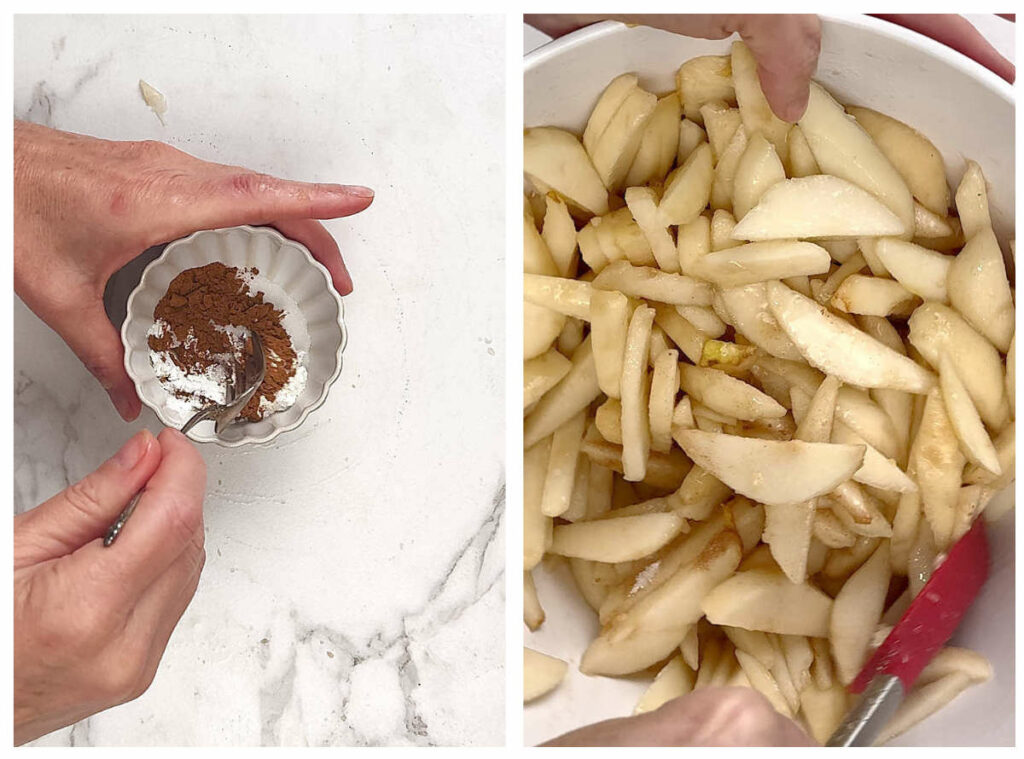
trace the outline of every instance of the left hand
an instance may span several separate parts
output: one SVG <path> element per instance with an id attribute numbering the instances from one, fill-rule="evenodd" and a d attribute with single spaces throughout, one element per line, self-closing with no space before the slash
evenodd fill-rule
<path id="1" fill-rule="evenodd" d="M 282 234 L 303 243 L 330 272 L 335 287 L 342 296 L 352 291 L 352 283 L 334 239 L 318 221 L 359 213 L 372 203 L 373 191 L 364 187 L 287 181 L 242 168 L 205 162 L 160 142 L 114 142 L 59 131 L 25 122 L 14 122 L 14 279 L 16 292 L 30 308 L 63 338 L 107 391 L 119 414 L 128 421 L 138 416 L 142 407 L 123 365 L 123 349 L 119 335 L 107 317 L 101 300 L 110 275 L 148 248 L 200 230 L 246 224 L 275 226 Z"/>

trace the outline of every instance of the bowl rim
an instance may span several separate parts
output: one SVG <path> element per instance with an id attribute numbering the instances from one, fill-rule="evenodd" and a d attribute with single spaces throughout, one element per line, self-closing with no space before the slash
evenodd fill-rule
<path id="1" fill-rule="evenodd" d="M 818 14 L 823 23 L 862 28 L 919 50 L 932 57 L 940 59 L 969 76 L 1011 104 L 1016 103 L 1014 86 L 966 55 L 920 33 L 887 21 L 863 14 L 851 15 Z M 524 74 L 545 63 L 548 59 L 556 57 L 570 47 L 575 47 L 597 39 L 627 32 L 634 27 L 618 21 L 606 20 L 579 29 L 543 44 L 523 57 Z"/>
<path id="2" fill-rule="evenodd" d="M 327 291 L 337 304 L 338 312 L 337 324 L 341 338 L 335 357 L 335 365 L 332 374 L 324 383 L 324 387 L 318 398 L 304 407 L 296 420 L 288 425 L 272 427 L 271 432 L 258 436 L 245 435 L 237 441 L 226 441 L 218 437 L 211 439 L 198 439 L 188 434 L 189 439 L 200 444 L 213 443 L 222 447 L 231 448 L 268 443 L 284 433 L 292 431 L 302 425 L 311 414 L 325 403 L 330 389 L 340 375 L 343 367 L 343 360 L 349 337 L 345 317 L 344 300 L 335 289 L 329 272 L 325 266 L 315 259 L 307 247 L 301 243 L 286 236 L 272 226 L 238 225 L 231 227 L 198 230 L 185 237 L 179 238 L 167 244 L 161 254 L 145 267 L 138 283 L 128 297 L 126 317 L 120 329 L 121 340 L 124 350 L 124 364 L 126 371 L 135 385 L 136 392 L 141 402 L 152 410 L 165 427 L 177 429 L 177 425 L 172 424 L 163 416 L 162 407 L 149 401 L 140 391 L 141 382 L 130 365 L 131 347 L 128 338 L 128 329 L 133 319 L 133 304 L 136 296 L 148 287 L 147 278 L 153 269 L 166 262 L 174 250 L 191 242 L 200 235 L 214 234 L 223 235 L 240 230 L 251 236 L 266 235 L 276 239 L 282 245 L 288 245 L 300 251 L 308 262 L 324 279 Z"/>

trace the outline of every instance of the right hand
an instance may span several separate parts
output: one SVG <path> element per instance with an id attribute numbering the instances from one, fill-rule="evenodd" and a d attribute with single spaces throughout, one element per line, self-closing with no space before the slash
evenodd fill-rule
<path id="1" fill-rule="evenodd" d="M 728 687 L 706 687 L 668 702 L 657 710 L 636 716 L 609 720 L 581 728 L 548 742 L 544 746 L 592 746 L 637 747 L 641 746 L 722 747 L 817 746 L 796 723 L 775 711 L 766 698 L 750 688 Z"/>
<path id="2" fill-rule="evenodd" d="M 14 517 L 14 734 L 18 745 L 143 694 L 152 681 L 172 631 L 195 593 L 205 558 L 202 506 L 206 480 L 205 463 L 194 446 L 178 431 L 167 429 L 156 439 L 146 430 L 136 435 L 96 471 L 39 506 Z M 104 533 L 135 493 L 146 488 L 131 519 L 113 546 L 103 547 Z"/>

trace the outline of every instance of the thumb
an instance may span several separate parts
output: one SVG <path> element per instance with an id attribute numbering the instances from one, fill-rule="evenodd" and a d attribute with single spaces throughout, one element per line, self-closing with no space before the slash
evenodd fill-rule
<path id="1" fill-rule="evenodd" d="M 758 62 L 758 74 L 763 92 L 773 112 L 783 121 L 794 122 L 801 118 L 806 108 L 809 96 L 809 85 L 816 68 L 821 42 L 821 23 L 817 16 L 801 14 L 739 15 L 736 28 Z"/>
<path id="2" fill-rule="evenodd" d="M 102 535 L 128 502 L 148 481 L 157 469 L 162 457 L 161 448 L 151 433 L 144 429 L 127 441 L 120 450 L 93 472 L 40 505 L 16 518 L 15 565 L 34 563 L 68 554 Z"/>
<path id="3" fill-rule="evenodd" d="M 103 309 L 102 303 L 97 301 L 58 320 L 52 325 L 91 373 L 107 392 L 119 415 L 127 421 L 135 420 L 142 408 L 134 386 L 124 367 L 124 351 L 120 336 Z"/>

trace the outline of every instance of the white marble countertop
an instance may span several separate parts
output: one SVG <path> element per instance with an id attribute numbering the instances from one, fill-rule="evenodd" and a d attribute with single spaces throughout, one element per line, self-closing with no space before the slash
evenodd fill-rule
<path id="1" fill-rule="evenodd" d="M 344 252 L 357 289 L 345 302 L 350 337 L 343 373 L 323 407 L 268 449 L 201 448 L 210 470 L 206 512 L 208 561 L 197 595 L 173 636 L 154 684 L 143 697 L 37 741 L 44 745 L 178 745 L 501 744 L 504 739 L 504 403 L 504 179 L 504 18 L 426 17 L 18 17 L 15 22 L 14 116 L 112 139 L 161 139 L 207 160 L 239 164 L 291 178 L 366 184 L 378 192 L 366 214 L 327 224 Z M 18 302 L 14 313 L 14 508 L 27 510 L 94 468 L 138 428 L 160 426 L 148 410 L 136 424 L 123 425 L 101 389 L 59 339 Z M 164 128 L 138 95 L 140 77 L 165 93 L 170 104 Z"/>

